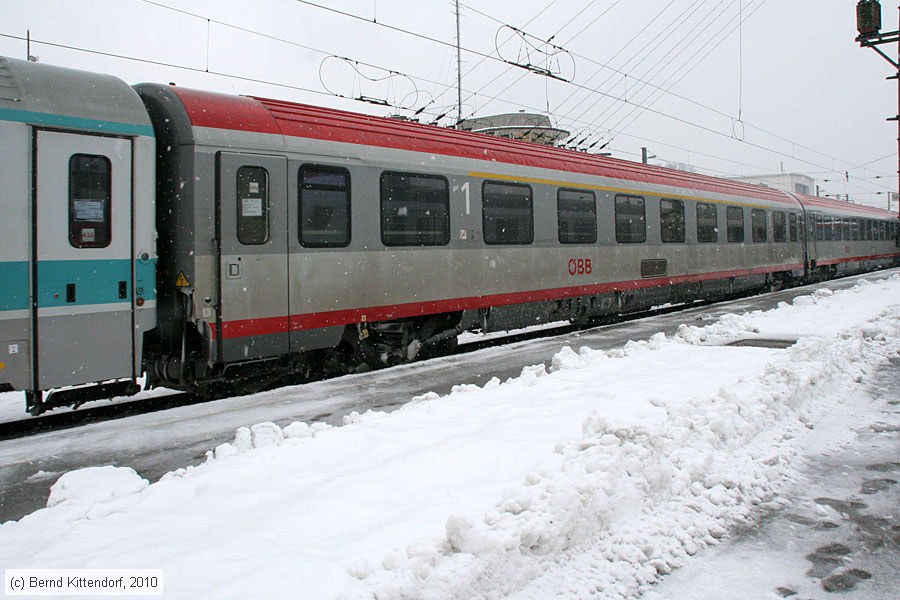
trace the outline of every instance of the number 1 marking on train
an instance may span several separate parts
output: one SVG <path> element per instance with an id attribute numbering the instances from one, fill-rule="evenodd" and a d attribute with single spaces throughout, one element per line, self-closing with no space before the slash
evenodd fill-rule
<path id="1" fill-rule="evenodd" d="M 460 189 L 465 192 L 465 199 L 466 215 L 470 215 L 470 201 L 469 182 L 467 181 L 462 185 Z"/>

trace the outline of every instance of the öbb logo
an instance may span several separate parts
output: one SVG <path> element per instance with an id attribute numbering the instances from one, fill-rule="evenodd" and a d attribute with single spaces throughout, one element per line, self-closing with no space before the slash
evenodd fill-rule
<path id="1" fill-rule="evenodd" d="M 592 263 L 591 259 L 575 258 L 571 258 L 568 262 L 568 273 L 573 276 L 576 275 L 588 275 L 592 273 Z"/>

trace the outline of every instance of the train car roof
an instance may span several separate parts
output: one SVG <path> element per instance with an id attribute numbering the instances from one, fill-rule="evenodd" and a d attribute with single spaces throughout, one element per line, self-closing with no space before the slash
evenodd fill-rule
<path id="1" fill-rule="evenodd" d="M 892 219 L 898 218 L 897 213 L 876 207 L 852 203 L 831 198 L 799 194 L 795 194 L 803 206 L 809 210 L 815 210 L 831 212 L 847 213 L 869 218 Z"/>
<path id="2" fill-rule="evenodd" d="M 112 76 L 9 58 L 0 57 L 0 120 L 20 122 L 29 124 L 125 135 L 137 135 L 154 136 L 154 131 L 145 107 L 133 88 L 120 79 Z"/>
<path id="3" fill-rule="evenodd" d="M 258 97 L 230 95 L 169 86 L 166 95 L 173 94 L 182 102 L 191 126 L 297 137 L 403 150 L 586 174 L 657 185 L 690 189 L 700 194 L 711 193 L 757 199 L 797 206 L 797 201 L 793 196 L 776 189 L 559 148 L 413 122 Z M 168 87 L 143 84 L 137 88 L 143 93 L 151 87 Z"/>

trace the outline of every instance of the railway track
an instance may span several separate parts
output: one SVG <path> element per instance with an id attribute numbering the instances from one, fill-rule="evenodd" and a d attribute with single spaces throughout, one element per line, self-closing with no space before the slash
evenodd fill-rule
<path id="1" fill-rule="evenodd" d="M 0 441 L 9 440 L 42 433 L 124 418 L 219 400 L 194 394 L 174 391 L 169 395 L 127 400 L 110 404 L 103 404 L 103 400 L 91 402 L 88 406 L 75 409 L 63 409 L 58 412 L 48 412 L 33 418 L 23 411 L 22 418 L 0 423 Z M 571 333 L 581 329 L 588 330 L 603 327 L 606 323 L 582 327 L 561 322 L 558 326 L 487 336 L 460 344 L 454 354 L 461 355 L 479 350 L 543 338 L 547 338 Z M 696 302 L 672 306 L 668 306 L 621 316 L 613 322 L 619 323 L 637 320 L 710 304 L 710 302 Z"/>

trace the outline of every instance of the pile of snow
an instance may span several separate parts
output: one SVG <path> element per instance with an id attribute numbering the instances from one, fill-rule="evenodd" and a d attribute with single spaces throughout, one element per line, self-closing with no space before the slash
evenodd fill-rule
<path id="1" fill-rule="evenodd" d="M 790 483 L 799 461 L 798 440 L 816 433 L 814 425 L 851 393 L 859 393 L 868 374 L 900 351 L 900 276 L 833 293 L 821 291 L 770 311 L 728 316 L 707 327 L 682 326 L 673 338 L 660 334 L 613 351 L 563 348 L 550 364 L 526 367 L 517 379 L 456 387 L 447 397 L 428 393 L 393 413 L 352 414 L 341 427 L 297 422 L 285 428 L 266 422 L 237 430 L 234 441 L 211 450 L 204 466 L 177 470 L 151 486 L 129 469 L 84 470 L 66 475 L 56 485 L 48 508 L 0 527 L 0 563 L 9 568 L 164 568 L 167 597 L 438 598 L 538 597 L 543 574 L 564 560 L 588 556 L 562 590 L 557 580 L 546 588 L 561 597 L 629 598 L 778 499 L 779 492 Z M 730 341 L 749 338 L 797 340 L 789 349 L 726 346 Z"/>

